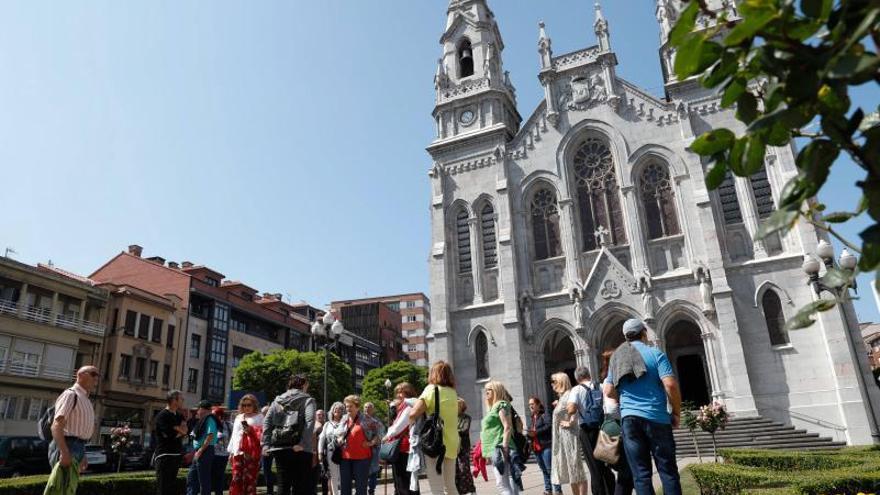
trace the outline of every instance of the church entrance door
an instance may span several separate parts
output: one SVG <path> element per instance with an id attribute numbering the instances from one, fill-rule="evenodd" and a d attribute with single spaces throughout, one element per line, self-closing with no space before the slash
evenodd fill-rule
<path id="1" fill-rule="evenodd" d="M 548 405 L 557 399 L 550 385 L 550 375 L 561 371 L 567 374 L 574 385 L 574 371 L 577 365 L 574 344 L 569 334 L 563 330 L 555 330 L 546 341 L 543 348 L 545 375 L 545 380 L 546 396 L 542 399 L 547 399 L 544 405 Z"/>
<path id="2" fill-rule="evenodd" d="M 670 327 L 666 334 L 666 351 L 679 382 L 683 401 L 690 401 L 697 407 L 708 404 L 711 396 L 707 370 L 707 366 L 700 328 L 692 320 L 679 320 Z"/>

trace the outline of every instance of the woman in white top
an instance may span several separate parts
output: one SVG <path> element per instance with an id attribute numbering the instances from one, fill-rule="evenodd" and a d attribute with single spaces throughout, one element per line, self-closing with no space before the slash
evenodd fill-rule
<path id="1" fill-rule="evenodd" d="M 236 417 L 233 424 L 233 429 L 227 448 L 232 460 L 232 478 L 229 491 L 230 495 L 255 495 L 261 463 L 261 448 L 260 439 L 262 435 L 263 421 L 257 398 L 250 393 L 241 398 L 238 408 L 240 412 Z"/>
<path id="2" fill-rule="evenodd" d="M 341 494 L 341 481 L 339 465 L 332 462 L 331 459 L 333 452 L 337 447 L 334 432 L 342 423 L 345 410 L 344 405 L 340 402 L 334 402 L 330 409 L 327 421 L 322 430 L 318 443 L 318 457 L 319 461 L 329 473 L 330 483 L 330 492 L 335 495 Z"/>

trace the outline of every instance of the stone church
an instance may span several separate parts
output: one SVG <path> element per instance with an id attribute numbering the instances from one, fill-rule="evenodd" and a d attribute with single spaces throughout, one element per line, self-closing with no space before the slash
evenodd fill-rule
<path id="1" fill-rule="evenodd" d="M 807 254 L 813 261 L 822 236 L 805 223 L 785 235 L 759 241 L 755 236 L 759 223 L 773 211 L 783 185 L 796 173 L 792 147 L 769 149 L 764 170 L 748 178 L 728 177 L 717 191 L 705 188 L 706 163 L 686 149 L 696 136 L 715 127 L 739 128 L 732 109 L 721 109 L 719 95 L 704 90 L 693 80 L 677 81 L 671 69 L 674 51 L 665 40 L 681 9 L 676 0 L 657 0 L 665 95 L 657 97 L 618 76 L 610 26 L 597 3 L 593 25 L 598 44 L 571 53 L 555 54 L 543 24 L 538 25 L 538 79 L 546 97 L 523 118 L 516 104 L 516 92 L 503 65 L 504 42 L 487 0 L 451 0 L 435 80 L 435 140 L 430 144 L 432 235 L 430 266 L 433 311 L 430 356 L 453 363 L 460 393 L 476 418 L 483 414 L 482 385 L 491 378 L 504 382 L 521 412 L 529 395 L 550 399 L 549 374 L 583 365 L 600 377 L 611 351 L 622 342 L 621 323 L 632 316 L 646 320 L 652 342 L 667 353 L 679 379 L 684 398 L 700 405 L 717 398 L 739 417 L 763 416 L 854 444 L 868 444 L 876 434 L 880 396 L 860 347 L 857 318 L 850 303 L 821 314 L 810 329 L 788 333 L 783 322 L 819 296 L 801 267 Z M 716 0 L 716 7 L 737 15 L 732 0 Z"/>

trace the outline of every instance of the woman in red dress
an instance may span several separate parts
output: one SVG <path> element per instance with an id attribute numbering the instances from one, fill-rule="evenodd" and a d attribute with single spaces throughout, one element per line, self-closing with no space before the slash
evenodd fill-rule
<path id="1" fill-rule="evenodd" d="M 234 421 L 233 432 L 228 446 L 232 467 L 232 478 L 229 491 L 231 495 L 256 495 L 256 490 L 261 463 L 261 446 L 260 442 L 263 426 L 263 417 L 260 410 L 257 398 L 251 394 L 246 394 L 240 401 L 238 408 L 240 412 Z"/>

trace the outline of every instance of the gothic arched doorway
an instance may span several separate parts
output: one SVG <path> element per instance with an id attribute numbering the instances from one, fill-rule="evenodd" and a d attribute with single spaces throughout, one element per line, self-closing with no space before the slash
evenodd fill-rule
<path id="1" fill-rule="evenodd" d="M 596 371 L 599 375 L 595 376 L 597 380 L 603 380 L 607 373 L 608 364 L 613 353 L 625 341 L 622 330 L 624 319 L 619 318 L 612 321 L 606 326 L 599 344 L 598 349 Z"/>
<path id="2" fill-rule="evenodd" d="M 555 395 L 550 386 L 550 376 L 555 373 L 560 372 L 565 372 L 574 384 L 574 371 L 577 366 L 574 343 L 570 335 L 565 330 L 554 330 L 545 341 L 543 348 L 544 364 L 545 373 L 544 380 L 546 391 L 545 400 L 545 404 L 550 404 L 556 399 Z"/>
<path id="3" fill-rule="evenodd" d="M 691 320 L 683 319 L 674 323 L 666 332 L 665 345 L 666 351 L 681 388 L 682 401 L 690 401 L 698 407 L 709 403 L 711 399 L 709 378 L 704 347 L 699 326 Z"/>

